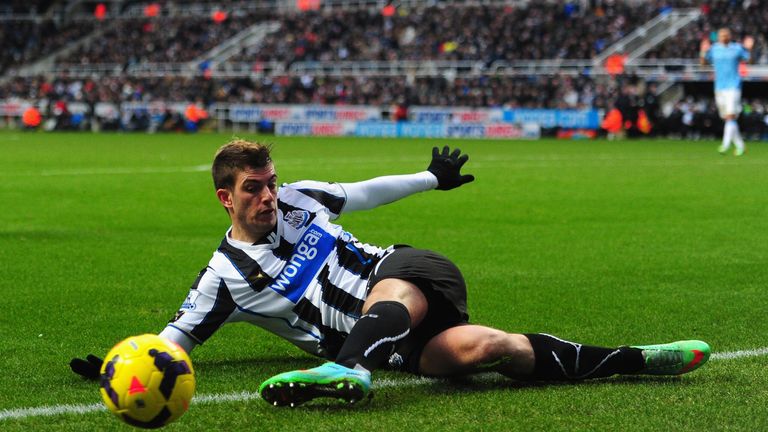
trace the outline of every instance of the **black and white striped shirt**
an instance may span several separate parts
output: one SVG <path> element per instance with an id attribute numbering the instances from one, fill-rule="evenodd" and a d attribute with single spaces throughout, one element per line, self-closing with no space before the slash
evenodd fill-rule
<path id="1" fill-rule="evenodd" d="M 433 188 L 436 184 L 430 174 L 419 173 L 414 175 L 382 177 L 365 182 L 345 184 L 304 181 L 281 186 L 277 195 L 277 225 L 264 241 L 250 244 L 232 239 L 228 232 L 205 269 L 200 272 L 181 308 L 160 335 L 180 343 L 188 350 L 204 342 L 225 323 L 244 321 L 257 325 L 286 339 L 306 351 L 315 355 L 333 358 L 360 315 L 367 293 L 368 280 L 375 266 L 390 249 L 362 243 L 334 222 L 343 211 L 366 209 L 399 199 L 416 192 Z M 371 201 L 371 193 L 383 196 Z"/>

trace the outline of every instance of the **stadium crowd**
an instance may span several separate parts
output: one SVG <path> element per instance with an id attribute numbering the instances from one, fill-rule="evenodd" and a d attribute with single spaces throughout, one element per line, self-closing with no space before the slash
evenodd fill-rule
<path id="1" fill-rule="evenodd" d="M 672 6 L 687 6 L 689 0 L 668 1 L 629 2 L 594 1 L 592 7 L 582 8 L 577 1 L 531 2 L 525 7 L 495 5 L 448 7 L 439 4 L 410 10 L 401 8 L 388 17 L 376 9 L 358 9 L 289 13 L 269 17 L 266 10 L 232 11 L 220 22 L 211 22 L 211 16 L 151 17 L 69 24 L 68 28 L 51 21 L 3 21 L 3 33 L 14 40 L 13 63 L 21 64 L 39 57 L 66 41 L 75 40 L 96 29 L 101 31 L 97 38 L 57 61 L 60 65 L 105 63 L 127 65 L 138 63 L 181 62 L 193 59 L 250 25 L 271 18 L 280 21 L 280 30 L 270 35 L 259 46 L 247 47 L 229 61 L 260 62 L 281 62 L 287 65 L 300 61 L 473 60 L 490 64 L 497 60 L 589 59 L 645 21 Z"/>
<path id="2" fill-rule="evenodd" d="M 387 16 L 373 11 L 363 10 L 340 11 L 332 14 L 317 12 L 285 15 L 281 20 L 281 30 L 269 36 L 262 47 L 245 50 L 236 60 L 277 61 L 289 64 L 298 61 L 318 61 L 463 60 L 482 61 L 489 64 L 497 60 L 588 59 L 660 11 L 661 2 L 643 2 L 634 6 L 623 2 L 606 2 L 588 10 L 583 10 L 574 2 L 532 2 L 524 7 L 490 5 L 456 8 L 434 6 Z"/>
<path id="3" fill-rule="evenodd" d="M 736 39 L 740 41 L 743 36 L 749 35 L 755 38 L 755 46 L 753 50 L 754 62 L 763 64 L 768 63 L 768 29 L 765 24 L 768 20 L 768 0 L 713 0 L 705 3 L 701 8 L 702 15 L 700 19 L 685 30 L 653 50 L 645 54 L 644 58 L 659 59 L 688 59 L 698 57 L 701 39 L 709 38 L 714 41 L 717 29 L 724 27 L 730 27 Z"/>
<path id="4" fill-rule="evenodd" d="M 32 24 L 26 21 L 13 21 L 3 22 L 0 28 L 0 44 L 3 48 L 0 52 L 0 73 L 12 66 L 19 66 L 53 53 L 72 41 L 84 37 L 92 32 L 95 27 L 90 23 L 81 23 L 77 25 L 61 25 L 51 20 Z"/>
<path id="5" fill-rule="evenodd" d="M 186 17 L 172 17 L 147 20 L 122 20 L 115 23 L 104 24 L 104 33 L 97 39 L 83 46 L 65 58 L 57 60 L 59 65 L 77 64 L 81 65 L 94 64 L 118 64 L 124 67 L 141 63 L 173 63 L 190 61 L 202 55 L 244 29 L 265 17 L 253 13 L 229 14 L 226 25 L 212 22 L 209 17 L 190 18 Z"/>
<path id="6" fill-rule="evenodd" d="M 752 34 L 757 40 L 755 51 L 758 58 L 768 62 L 763 53 L 768 32 L 763 24 L 768 20 L 768 0 L 711 0 L 700 6 L 694 0 L 660 0 L 637 2 L 592 0 L 590 7 L 582 7 L 583 2 L 562 0 L 557 2 L 530 2 L 524 7 L 493 4 L 478 6 L 448 7 L 444 4 L 427 2 L 426 6 L 409 10 L 403 7 L 386 14 L 375 8 L 342 9 L 284 13 L 276 16 L 265 9 L 237 9 L 238 2 L 219 2 L 226 7 L 229 3 L 233 9 L 220 21 L 213 21 L 209 15 L 140 17 L 103 21 L 94 20 L 61 23 L 59 19 L 23 20 L 2 20 L 0 35 L 4 47 L 0 60 L 3 69 L 35 60 L 94 31 L 99 31 L 98 37 L 56 61 L 58 65 L 162 63 L 184 62 L 194 59 L 250 25 L 268 20 L 278 20 L 281 29 L 269 35 L 258 45 L 245 47 L 228 62 L 280 62 L 288 66 L 296 62 L 328 61 L 460 60 L 481 61 L 488 65 L 498 60 L 590 59 L 641 24 L 673 7 L 700 7 L 703 12 L 693 31 L 687 30 L 647 54 L 647 58 L 697 58 L 699 41 L 724 24 L 735 23 L 735 35 Z M 42 7 L 49 2 L 32 2 L 34 7 Z M 6 10 L 19 9 L 11 5 Z"/>
<path id="7" fill-rule="evenodd" d="M 269 15 L 267 10 L 245 8 L 237 13 L 238 1 L 216 3 L 235 10 L 214 23 L 210 15 L 138 17 L 108 21 L 94 20 L 62 24 L 57 20 L 1 20 L 0 40 L 5 48 L 0 56 L 0 70 L 27 63 L 89 34 L 98 36 L 56 61 L 59 66 L 118 64 L 125 70 L 133 64 L 189 62 L 250 25 L 278 18 L 281 30 L 266 37 L 258 46 L 246 47 L 227 61 L 251 63 L 255 69 L 270 61 L 286 65 L 281 71 L 233 78 L 189 77 L 138 77 L 128 73 L 87 77 L 41 76 L 8 78 L 0 87 L 0 99 L 40 100 L 49 105 L 78 102 L 92 106 L 100 102 L 199 101 L 206 106 L 217 102 L 231 103 L 310 104 L 392 106 L 438 106 L 534 108 L 591 108 L 603 110 L 637 105 L 656 90 L 628 83 L 627 79 L 603 80 L 592 76 L 557 73 L 525 76 L 481 75 L 386 76 L 299 74 L 286 72 L 294 62 L 469 60 L 489 65 L 497 60 L 590 59 L 648 19 L 673 7 L 701 7 L 703 14 L 694 31 L 684 32 L 647 55 L 651 57 L 697 57 L 699 39 L 724 23 L 744 23 L 733 30 L 737 34 L 754 34 L 758 40 L 755 54 L 760 57 L 766 38 L 761 22 L 768 20 L 768 0 L 712 0 L 701 6 L 694 0 L 627 2 L 614 0 L 564 1 L 530 2 L 525 6 L 495 5 L 448 7 L 439 0 L 411 10 L 401 7 L 384 14 L 381 9 L 349 8 Z M 707 98 L 683 102 L 649 113 L 659 130 L 682 135 L 706 134 L 715 108 Z M 0 14 L 30 10 L 14 0 Z M 31 7 L 43 9 L 58 2 L 30 1 Z M 750 107 L 755 119 L 765 110 L 758 102 Z M 756 131 L 765 121 L 754 122 Z M 173 2 L 163 2 L 162 7 L 171 7 Z"/>
<path id="8" fill-rule="evenodd" d="M 625 118 L 635 123 L 641 108 L 652 124 L 651 134 L 693 139 L 717 137 L 722 126 L 712 99 L 707 97 L 688 97 L 669 106 L 661 106 L 656 95 L 656 86 L 633 77 L 622 77 L 608 83 L 599 83 L 585 76 L 556 75 L 531 77 L 491 77 L 457 78 L 451 81 L 441 77 L 417 78 L 411 83 L 406 79 L 360 77 L 332 78 L 271 77 L 255 81 L 249 79 L 229 80 L 212 80 L 201 77 L 180 79 L 176 77 L 156 78 L 104 77 L 97 79 L 58 79 L 50 81 L 43 78 L 25 79 L 18 78 L 0 89 L 0 99 L 27 99 L 44 101 L 43 117 L 56 119 L 53 127 L 60 130 L 89 128 L 94 124 L 99 124 L 99 129 L 135 131 L 153 128 L 148 119 L 134 112 L 113 113 L 101 118 L 93 107 L 99 102 L 200 101 L 204 107 L 216 102 L 255 103 L 285 103 L 378 106 L 390 116 L 398 106 L 441 106 L 574 109 L 594 108 L 605 111 L 615 107 L 620 109 Z M 765 139 L 768 135 L 768 106 L 756 99 L 745 101 L 741 122 L 744 136 L 750 139 Z M 152 130 L 185 131 L 184 117 L 182 112 L 166 112 L 162 121 Z M 82 103 L 90 107 L 82 118 L 70 118 L 66 111 L 66 103 Z M 629 128 L 630 135 L 641 135 L 637 128 Z"/>
<path id="9" fill-rule="evenodd" d="M 611 90 L 586 76 L 547 75 L 524 77 L 487 76 L 446 78 L 442 77 L 368 77 L 364 76 L 326 77 L 281 75 L 260 78 L 220 79 L 166 77 L 160 78 L 140 78 L 124 76 L 108 76 L 97 78 L 15 78 L 0 87 L 0 99 L 44 99 L 71 102 L 136 102 L 201 100 L 207 105 L 218 102 L 243 103 L 271 103 L 386 106 L 397 102 L 411 105 L 484 107 L 571 108 L 589 108 L 606 106 Z"/>

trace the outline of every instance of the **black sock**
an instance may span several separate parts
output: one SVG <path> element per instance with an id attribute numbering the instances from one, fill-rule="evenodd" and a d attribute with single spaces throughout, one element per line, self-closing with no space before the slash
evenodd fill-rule
<path id="1" fill-rule="evenodd" d="M 354 326 L 344 342 L 336 359 L 336 363 L 352 368 L 359 365 L 369 371 L 379 368 L 388 360 L 394 349 L 397 342 L 407 336 L 410 328 L 411 320 L 407 308 L 401 303 L 393 301 L 380 301 L 370 307 L 366 314 L 362 316 Z"/>
<path id="2" fill-rule="evenodd" d="M 617 374 L 631 374 L 639 372 L 644 366 L 644 360 L 640 349 L 627 347 L 609 348 L 589 346 L 567 341 L 545 334 L 525 334 L 533 348 L 535 356 L 535 368 L 531 378 L 537 380 L 575 380 L 608 377 Z"/>

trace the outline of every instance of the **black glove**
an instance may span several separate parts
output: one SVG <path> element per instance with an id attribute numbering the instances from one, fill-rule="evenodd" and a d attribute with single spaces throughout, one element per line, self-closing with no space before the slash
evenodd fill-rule
<path id="1" fill-rule="evenodd" d="M 101 367 L 103 363 L 102 359 L 92 354 L 88 354 L 86 359 L 75 358 L 71 360 L 70 364 L 71 370 L 87 379 L 94 380 L 99 379 Z"/>
<path id="2" fill-rule="evenodd" d="M 432 160 L 427 170 L 435 175 L 438 181 L 438 190 L 449 190 L 470 182 L 474 180 L 474 176 L 470 174 L 465 175 L 461 175 L 460 171 L 465 162 L 470 158 L 465 154 L 459 157 L 461 153 L 460 149 L 456 148 L 451 154 L 448 146 L 444 146 L 440 154 L 437 147 L 433 147 L 432 154 Z"/>

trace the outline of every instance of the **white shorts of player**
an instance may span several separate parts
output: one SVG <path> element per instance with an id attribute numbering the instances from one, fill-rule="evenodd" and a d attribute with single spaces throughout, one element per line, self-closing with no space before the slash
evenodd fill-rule
<path id="1" fill-rule="evenodd" d="M 729 115 L 733 115 L 738 116 L 742 110 L 741 103 L 741 89 L 728 89 L 724 90 L 715 91 L 715 99 L 720 117 L 723 118 Z"/>

